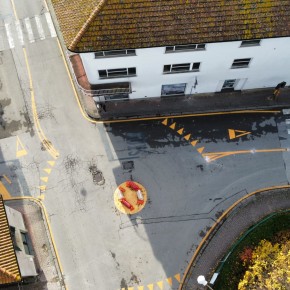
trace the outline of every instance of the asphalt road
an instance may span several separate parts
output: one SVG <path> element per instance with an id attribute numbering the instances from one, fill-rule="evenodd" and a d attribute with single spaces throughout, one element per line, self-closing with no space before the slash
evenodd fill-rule
<path id="1" fill-rule="evenodd" d="M 254 190 L 275 185 L 288 184 L 289 144 L 286 120 L 284 114 L 247 114 L 168 119 L 102 125 L 91 123 L 84 119 L 77 104 L 56 38 L 51 36 L 44 15 L 46 8 L 41 0 L 15 1 L 15 8 L 21 21 L 28 17 L 32 22 L 38 14 L 45 30 L 45 38 L 41 40 L 36 23 L 32 24 L 36 41 L 30 42 L 28 30 L 24 30 L 24 45 L 20 43 L 14 24 L 15 17 L 10 0 L 1 1 L 0 10 L 5 12 L 5 19 L 11 21 L 11 33 L 14 38 L 15 47 L 10 49 L 8 38 L 2 45 L 0 74 L 3 85 L 1 90 L 0 165 L 1 182 L 7 192 L 7 196 L 30 196 L 42 199 L 48 213 L 68 289 L 98 289 L 115 290 L 124 288 L 135 289 L 177 289 L 179 281 L 195 249 L 207 230 L 220 214 L 237 199 Z M 124 215 L 115 208 L 113 194 L 118 185 L 129 179 L 140 182 L 147 189 L 148 201 L 143 210 L 135 215 Z M 14 78 L 4 78 L 8 67 Z"/>

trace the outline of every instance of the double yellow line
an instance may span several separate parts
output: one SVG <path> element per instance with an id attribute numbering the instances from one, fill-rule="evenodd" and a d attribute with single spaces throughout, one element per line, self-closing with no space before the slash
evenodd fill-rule
<path id="1" fill-rule="evenodd" d="M 43 146 L 51 156 L 55 159 L 59 156 L 59 154 L 52 144 L 47 138 L 44 133 L 40 125 L 40 124 L 37 111 L 35 99 L 35 94 L 34 92 L 32 79 L 31 72 L 28 60 L 27 53 L 25 47 L 22 47 L 26 65 L 26 67 L 29 79 L 29 86 L 31 98 L 31 102 L 33 118 L 36 129 L 37 134 Z M 11 2 L 13 9 L 14 15 L 17 21 L 18 20 L 19 20 L 14 2 L 15 1 L 11 0 Z"/>

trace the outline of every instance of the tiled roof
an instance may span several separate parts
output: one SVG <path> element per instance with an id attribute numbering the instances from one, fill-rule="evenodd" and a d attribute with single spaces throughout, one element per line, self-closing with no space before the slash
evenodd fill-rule
<path id="1" fill-rule="evenodd" d="M 5 284 L 17 282 L 21 281 L 20 271 L 18 265 L 17 260 L 13 246 L 13 243 L 10 235 L 10 231 L 8 222 L 2 197 L 0 194 L 0 285 Z"/>
<path id="2" fill-rule="evenodd" d="M 52 0 L 53 5 L 68 49 L 80 52 L 116 49 L 151 47 L 170 45 L 196 43 L 203 43 L 235 40 L 268 38 L 286 36 L 290 36 L 290 0 L 233 0 L 229 1 L 223 0 Z"/>

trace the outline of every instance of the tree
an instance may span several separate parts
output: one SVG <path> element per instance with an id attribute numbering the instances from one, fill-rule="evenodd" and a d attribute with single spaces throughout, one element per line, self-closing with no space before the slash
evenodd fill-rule
<path id="1" fill-rule="evenodd" d="M 252 256 L 252 260 L 251 264 L 239 284 L 238 289 L 243 290 L 257 289 L 266 290 L 270 289 L 273 290 L 283 290 L 290 289 L 290 240 L 285 241 L 281 244 L 277 243 L 272 243 L 266 240 L 262 240 L 259 244 L 253 251 Z"/>

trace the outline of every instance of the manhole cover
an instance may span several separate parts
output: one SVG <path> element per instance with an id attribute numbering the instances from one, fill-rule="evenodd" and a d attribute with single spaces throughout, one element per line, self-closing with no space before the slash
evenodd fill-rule
<path id="1" fill-rule="evenodd" d="M 122 166 L 124 170 L 130 170 L 134 169 L 134 162 L 132 161 L 125 161 L 127 162 L 122 162 Z"/>

